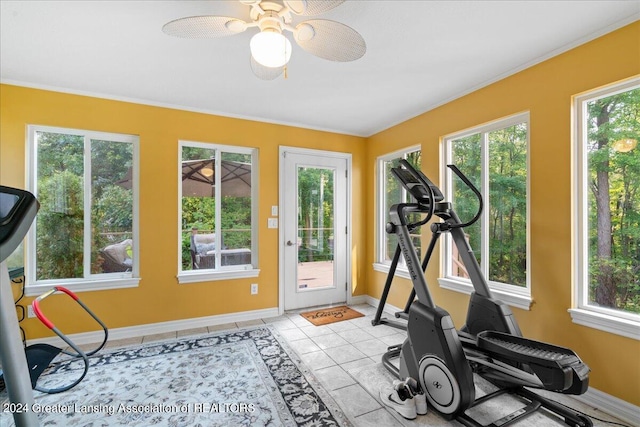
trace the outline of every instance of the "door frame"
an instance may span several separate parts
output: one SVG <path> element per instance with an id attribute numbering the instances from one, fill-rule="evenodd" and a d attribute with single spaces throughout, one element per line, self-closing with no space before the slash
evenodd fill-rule
<path id="1" fill-rule="evenodd" d="M 279 223 L 278 230 L 279 234 L 278 243 L 278 261 L 279 267 L 278 274 L 279 290 L 278 303 L 278 312 L 281 316 L 284 312 L 285 302 L 284 247 L 285 243 L 284 228 L 284 205 L 283 205 L 286 181 L 284 177 L 285 173 L 283 160 L 286 153 L 318 156 L 321 157 L 327 157 L 345 160 L 347 173 L 346 181 L 347 185 L 346 197 L 347 227 L 346 246 L 346 260 L 345 271 L 347 283 L 346 296 L 346 301 L 349 305 L 352 300 L 352 257 L 351 253 L 352 241 L 352 154 L 348 153 L 333 151 L 320 150 L 286 146 L 279 146 L 278 166 L 279 172 L 279 200 L 278 205 Z"/>

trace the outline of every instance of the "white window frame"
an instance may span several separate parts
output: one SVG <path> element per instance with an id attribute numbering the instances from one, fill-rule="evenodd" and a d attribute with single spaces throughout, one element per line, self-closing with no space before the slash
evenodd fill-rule
<path id="1" fill-rule="evenodd" d="M 258 202 L 259 188 L 258 149 L 249 147 L 233 146 L 204 142 L 180 140 L 178 146 L 177 178 L 178 186 L 178 250 L 177 277 L 180 284 L 242 278 L 258 277 L 260 271 L 258 267 Z M 251 213 L 252 217 L 251 232 L 252 265 L 220 266 L 213 269 L 193 270 L 182 270 L 182 147 L 196 147 L 211 150 L 217 150 L 217 152 L 244 154 L 251 155 Z M 220 201 L 221 186 L 219 180 L 221 174 L 215 174 L 216 179 L 215 192 L 215 199 Z M 215 221 L 216 230 L 221 229 L 220 209 L 216 209 L 217 217 Z M 216 155 L 216 168 L 220 168 L 221 156 Z M 219 235 L 221 240 L 221 233 L 215 233 Z"/>
<path id="2" fill-rule="evenodd" d="M 391 266 L 391 260 L 386 260 L 385 253 L 387 242 L 386 224 L 385 219 L 386 218 L 385 205 L 386 189 L 385 162 L 391 161 L 398 158 L 406 158 L 407 154 L 422 150 L 420 145 L 414 145 L 378 157 L 376 161 L 376 229 L 375 233 L 376 239 L 375 252 L 375 261 L 372 268 L 376 271 L 388 274 Z M 410 279 L 408 271 L 404 263 L 404 258 L 401 257 L 396 270 L 396 276 L 408 279 Z M 407 198 L 406 190 L 402 187 L 403 195 L 403 200 Z"/>
<path id="3" fill-rule="evenodd" d="M 588 286 L 589 261 L 588 250 L 588 200 L 589 196 L 588 181 L 587 126 L 585 118 L 587 114 L 587 102 L 625 92 L 640 87 L 640 77 L 635 77 L 621 82 L 615 83 L 599 89 L 574 96 L 572 113 L 574 150 L 573 151 L 573 163 L 576 173 L 573 184 L 574 206 L 573 212 L 574 230 L 573 260 L 574 270 L 573 280 L 574 296 L 573 307 L 568 310 L 574 323 L 634 339 L 640 340 L 640 315 L 607 308 L 594 306 L 589 304 Z"/>
<path id="4" fill-rule="evenodd" d="M 85 153 L 84 160 L 84 210 L 85 214 L 84 229 L 84 250 L 85 274 L 84 278 L 36 280 L 36 226 L 35 221 L 27 236 L 27 254 L 25 295 L 30 296 L 39 295 L 57 285 L 62 285 L 74 292 L 93 291 L 123 288 L 137 287 L 140 281 L 139 266 L 139 137 L 135 135 L 102 132 L 67 128 L 35 125 L 27 125 L 27 163 L 26 167 L 28 189 L 38 198 L 36 132 L 56 133 L 83 136 Z M 133 257 L 132 271 L 127 272 L 92 274 L 89 269 L 91 245 L 91 223 L 90 219 L 91 211 L 91 180 L 86 178 L 91 176 L 91 155 L 91 140 L 113 141 L 132 144 L 132 171 L 133 217 L 132 234 L 133 240 L 132 253 Z"/>
<path id="5" fill-rule="evenodd" d="M 489 194 L 489 176 L 485 172 L 489 161 L 488 136 L 490 132 L 523 123 L 527 124 L 527 149 L 526 210 L 527 218 L 530 218 L 530 157 L 529 153 L 530 141 L 530 118 L 529 112 L 523 112 L 490 122 L 486 124 L 444 136 L 442 140 L 444 165 L 452 163 L 451 141 L 477 134 L 481 134 L 482 165 L 482 176 L 480 192 L 483 196 Z M 485 256 L 481 258 L 480 266 L 492 292 L 503 301 L 511 306 L 526 310 L 530 309 L 532 303 L 531 290 L 531 275 L 530 228 L 527 223 L 526 238 L 526 250 L 527 254 L 526 269 L 527 273 L 526 286 L 522 287 L 488 280 L 489 257 Z M 471 294 L 474 289 L 469 279 L 452 276 L 447 273 L 451 270 L 451 259 L 447 256 L 451 251 L 453 243 L 450 235 L 446 234 L 441 243 L 441 271 L 443 276 L 437 279 L 441 287 L 447 289 L 467 294 Z M 483 214 L 481 218 L 482 254 L 489 254 L 489 216 Z M 441 180 L 444 184 L 443 192 L 446 200 L 452 200 L 452 174 L 447 167 L 441 167 Z M 484 204 L 486 212 L 490 203 L 485 196 Z"/>

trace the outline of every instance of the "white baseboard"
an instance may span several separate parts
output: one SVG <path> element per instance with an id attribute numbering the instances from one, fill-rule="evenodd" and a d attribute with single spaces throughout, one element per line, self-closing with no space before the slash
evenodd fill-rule
<path id="1" fill-rule="evenodd" d="M 369 303 L 368 302 L 368 298 L 370 298 L 366 295 L 359 295 L 357 296 L 351 296 L 349 302 L 350 305 L 365 304 Z"/>
<path id="2" fill-rule="evenodd" d="M 640 426 L 640 407 L 637 406 L 611 395 L 590 387 L 585 394 L 578 396 L 569 396 L 580 401 L 607 414 L 617 418 L 633 426 Z M 384 306 L 384 312 L 393 316 L 397 312 L 403 310 L 388 303 Z M 377 308 L 380 300 L 367 295 L 365 302 Z"/>
<path id="3" fill-rule="evenodd" d="M 578 396 L 572 396 L 573 398 L 601 411 L 606 413 L 634 426 L 640 426 L 640 407 L 590 387 L 585 394 Z"/>
<path id="4" fill-rule="evenodd" d="M 278 316 L 278 307 L 273 308 L 226 314 L 187 319 L 140 325 L 128 327 L 109 329 L 109 340 L 115 340 L 133 338 L 156 334 L 223 324 L 254 320 Z M 101 342 L 104 337 L 103 331 L 93 331 L 90 332 L 67 335 L 73 342 L 79 345 L 91 344 Z M 58 346 L 62 345 L 66 346 L 58 336 L 28 340 L 26 344 L 44 343 Z"/>
<path id="5" fill-rule="evenodd" d="M 394 316 L 396 312 L 399 312 L 404 310 L 386 302 L 383 312 L 390 315 Z M 366 303 L 374 307 L 378 307 L 380 300 L 376 298 L 366 295 Z"/>

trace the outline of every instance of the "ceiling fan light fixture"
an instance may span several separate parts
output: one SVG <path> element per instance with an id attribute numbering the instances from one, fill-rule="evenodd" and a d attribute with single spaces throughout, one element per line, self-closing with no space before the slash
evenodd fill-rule
<path id="1" fill-rule="evenodd" d="M 279 32 L 267 29 L 255 34 L 250 41 L 250 48 L 252 57 L 260 64 L 264 66 L 274 68 L 283 66 L 289 62 L 291 55 L 292 47 L 290 41 L 283 35 Z"/>

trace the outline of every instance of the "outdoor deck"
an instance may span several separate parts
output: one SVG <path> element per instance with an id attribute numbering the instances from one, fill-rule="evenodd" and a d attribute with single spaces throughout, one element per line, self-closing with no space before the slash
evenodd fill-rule
<path id="1" fill-rule="evenodd" d="M 298 288 L 303 288 L 307 289 L 320 288 L 332 285 L 334 278 L 334 265 L 333 261 L 318 261 L 316 262 L 312 262 L 298 263 Z"/>

